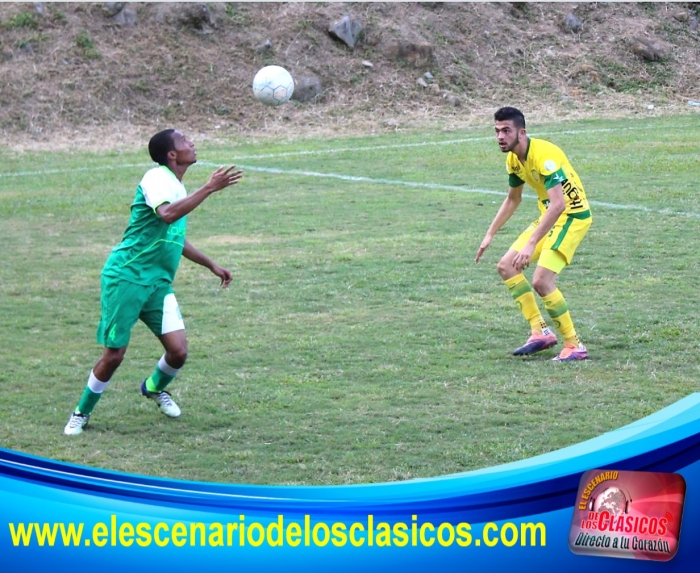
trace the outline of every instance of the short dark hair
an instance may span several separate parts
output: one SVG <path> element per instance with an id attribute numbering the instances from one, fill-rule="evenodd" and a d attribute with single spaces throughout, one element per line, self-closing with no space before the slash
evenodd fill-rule
<path id="1" fill-rule="evenodd" d="M 526 127 L 524 114 L 519 109 L 512 107 L 502 107 L 494 113 L 494 121 L 513 121 L 514 126 L 518 129 L 523 129 Z"/>
<path id="2" fill-rule="evenodd" d="M 175 149 L 172 134 L 176 131 L 173 129 L 167 129 L 159 132 L 151 138 L 148 145 L 149 153 L 153 161 L 161 165 L 167 166 L 167 153 Z"/>

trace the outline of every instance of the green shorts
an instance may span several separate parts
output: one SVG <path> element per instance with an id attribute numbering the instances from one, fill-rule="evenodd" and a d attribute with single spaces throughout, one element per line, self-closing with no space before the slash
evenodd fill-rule
<path id="1" fill-rule="evenodd" d="M 96 333 L 97 342 L 108 348 L 120 348 L 128 346 L 132 329 L 140 318 L 157 337 L 178 330 L 184 330 L 185 326 L 171 284 L 163 282 L 153 285 L 140 285 L 109 277 L 101 276 L 101 317 Z"/>
<path id="2" fill-rule="evenodd" d="M 540 260 L 538 264 L 558 274 L 562 271 L 564 267 L 570 264 L 575 252 L 591 226 L 592 220 L 590 210 L 582 213 L 563 214 L 555 223 L 549 233 L 539 241 L 531 258 L 532 262 Z M 512 250 L 520 251 L 525 245 L 534 231 L 540 224 L 541 216 L 529 226 L 516 240 L 511 246 Z"/>

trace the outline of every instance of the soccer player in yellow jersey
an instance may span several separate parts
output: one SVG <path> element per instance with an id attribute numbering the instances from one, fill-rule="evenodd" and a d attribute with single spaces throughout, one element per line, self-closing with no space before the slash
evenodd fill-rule
<path id="1" fill-rule="evenodd" d="M 514 107 L 504 107 L 495 112 L 495 131 L 500 150 L 507 154 L 506 163 L 509 180 L 508 194 L 492 222 L 477 252 L 475 261 L 478 262 L 498 231 L 509 219 L 521 203 L 523 187 L 526 182 L 537 193 L 540 215 L 516 240 L 498 263 L 497 269 L 509 291 L 531 328 L 531 335 L 524 345 L 514 351 L 513 355 L 529 355 L 556 345 L 557 337 L 547 325 L 538 307 L 533 290 L 542 298 L 547 312 L 564 340 L 564 349 L 552 360 L 559 361 L 585 360 L 588 356 L 587 348 L 579 340 L 566 301 L 556 285 L 556 279 L 563 269 L 570 264 L 577 248 L 586 234 L 592 222 L 591 212 L 582 183 L 563 151 L 550 142 L 527 136 L 524 114 Z M 531 285 L 522 272 L 533 261 L 538 261 Z"/>

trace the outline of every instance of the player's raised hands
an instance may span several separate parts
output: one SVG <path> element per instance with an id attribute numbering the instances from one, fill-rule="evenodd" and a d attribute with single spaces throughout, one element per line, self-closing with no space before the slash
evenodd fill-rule
<path id="1" fill-rule="evenodd" d="M 221 166 L 211 174 L 207 186 L 213 191 L 218 191 L 235 184 L 239 182 L 242 177 L 242 170 L 236 168 L 235 164 L 228 167 Z"/>

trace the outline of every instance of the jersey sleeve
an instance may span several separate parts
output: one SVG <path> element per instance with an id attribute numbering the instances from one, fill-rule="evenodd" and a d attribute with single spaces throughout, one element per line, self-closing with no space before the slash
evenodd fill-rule
<path id="1" fill-rule="evenodd" d="M 554 154 L 549 154 L 543 161 L 541 165 L 540 170 L 545 187 L 548 190 L 563 182 L 566 178 L 563 167 L 563 163 L 561 159 Z"/>
<path id="2" fill-rule="evenodd" d="M 520 178 L 515 172 L 515 169 L 511 162 L 511 154 L 509 154 L 506 159 L 506 167 L 508 175 L 509 187 L 516 188 L 524 185 L 525 181 Z"/>
<path id="3" fill-rule="evenodd" d="M 509 186 L 513 188 L 516 188 L 522 186 L 525 182 L 521 179 L 515 174 L 510 172 L 509 177 Z"/>
<path id="4" fill-rule="evenodd" d="M 149 207 L 156 211 L 158 207 L 166 203 L 171 203 L 177 199 L 177 193 L 173 185 L 169 174 L 165 173 L 162 169 L 153 169 L 145 174 L 140 184 L 146 203 Z"/>

